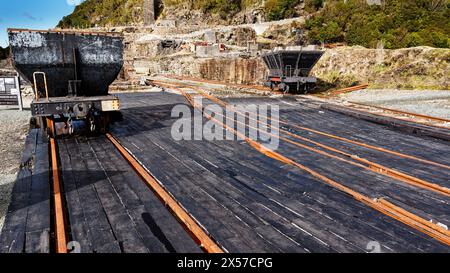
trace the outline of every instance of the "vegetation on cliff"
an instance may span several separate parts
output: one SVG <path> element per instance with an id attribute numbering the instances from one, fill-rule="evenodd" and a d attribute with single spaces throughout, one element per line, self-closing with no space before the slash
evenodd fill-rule
<path id="1" fill-rule="evenodd" d="M 300 0 L 228 0 L 163 0 L 164 6 L 173 7 L 183 6 L 189 9 L 193 9 L 200 10 L 205 13 L 218 14 L 224 19 L 230 19 L 236 14 L 249 8 L 262 8 L 265 14 L 266 19 L 270 21 L 273 20 L 278 20 L 299 15 L 297 7 L 304 1 Z M 306 0 L 306 2 L 314 2 L 318 0 Z"/>
<path id="2" fill-rule="evenodd" d="M 59 23 L 57 27 L 64 28 L 85 28 L 97 26 L 111 26 L 135 24 L 142 20 L 143 16 L 143 11 L 142 7 L 145 0 L 86 0 L 76 7 L 73 13 L 64 17 Z"/>
<path id="3" fill-rule="evenodd" d="M 382 5 L 369 5 L 367 0 L 329 0 L 312 19 L 307 21 L 308 37 L 313 42 L 322 42 L 326 43 L 343 42 L 352 45 L 359 45 L 373 49 L 381 40 L 386 48 L 400 48 L 420 46 L 429 46 L 441 48 L 450 48 L 450 2 L 446 0 L 390 0 L 381 1 Z"/>
<path id="4" fill-rule="evenodd" d="M 230 21 L 241 11 L 255 9 L 262 10 L 267 21 L 278 20 L 310 13 L 314 15 L 306 22 L 307 37 L 311 43 L 332 43 L 341 42 L 350 45 L 359 45 L 370 48 L 375 48 L 381 40 L 385 48 L 398 48 L 420 46 L 429 46 L 441 48 L 450 48 L 450 0 L 378 0 L 382 5 L 369 5 L 367 0 L 242 0 L 161 0 L 164 7 L 170 9 L 199 10 L 206 14 L 219 14 L 222 19 Z M 127 25 L 141 22 L 143 13 L 142 6 L 145 0 L 87 0 L 75 8 L 72 14 L 63 18 L 57 27 L 79 27 Z"/>

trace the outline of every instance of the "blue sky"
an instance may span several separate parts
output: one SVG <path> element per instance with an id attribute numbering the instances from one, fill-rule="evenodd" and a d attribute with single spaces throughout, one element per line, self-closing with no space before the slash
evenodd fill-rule
<path id="1" fill-rule="evenodd" d="M 47 29 L 55 27 L 61 18 L 69 14 L 73 11 L 75 6 L 81 2 L 81 0 L 0 0 L 0 46 L 5 47 L 8 43 L 6 29 L 11 28 Z"/>

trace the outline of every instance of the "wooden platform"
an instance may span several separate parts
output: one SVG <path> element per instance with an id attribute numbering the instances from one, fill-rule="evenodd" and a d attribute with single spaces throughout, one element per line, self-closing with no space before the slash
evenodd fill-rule
<path id="1" fill-rule="evenodd" d="M 170 134 L 171 126 L 175 119 L 169 117 L 174 102 L 186 103 L 181 96 L 154 92 L 153 94 L 125 95 L 121 96 L 124 109 L 125 120 L 114 127 L 113 132 L 120 140 L 174 195 L 207 229 L 230 252 L 364 252 L 369 241 L 380 241 L 383 251 L 420 252 L 427 251 L 448 252 L 448 247 L 360 203 L 303 172 L 262 155 L 243 142 L 231 141 L 174 141 Z M 320 109 L 320 105 L 306 101 L 266 99 L 231 100 L 235 103 L 275 103 L 281 105 L 283 118 L 319 127 L 340 126 L 334 133 L 348 132 L 355 138 L 374 141 L 379 145 L 401 151 L 419 155 L 447 164 L 449 160 L 443 151 L 450 151 L 448 143 L 394 131 L 386 127 Z M 449 215 L 448 199 L 370 172 L 358 170 L 350 166 L 282 144 L 279 150 L 296 160 L 372 197 L 385 197 L 391 202 L 404 205 L 425 217 L 447 223 Z M 447 186 L 449 171 L 417 168 L 415 173 Z M 411 171 L 415 163 L 391 159 L 388 165 Z M 381 155 L 366 150 L 374 159 Z M 429 148 L 418 151 L 420 146 Z M 384 162 L 386 156 L 379 159 Z"/>
<path id="2" fill-rule="evenodd" d="M 416 134 L 422 136 L 428 136 L 448 141 L 450 140 L 450 130 L 445 128 L 441 128 L 417 123 L 387 116 L 383 116 L 341 106 L 330 104 L 324 104 L 321 108 L 335 112 L 340 113 L 376 123 L 389 126 L 407 132 L 411 134 Z"/>
<path id="3" fill-rule="evenodd" d="M 41 130 L 32 129 L 26 139 L 25 148 L 21 161 L 21 165 L 12 193 L 12 198 L 1 234 L 0 239 L 0 253 L 49 253 L 51 248 L 50 243 L 50 193 L 49 172 L 48 149 L 47 139 L 43 135 Z"/>
<path id="4" fill-rule="evenodd" d="M 79 242 L 83 253 L 133 253 L 200 252 L 200 250 L 177 221 L 146 186 L 112 145 L 105 137 L 91 138 L 78 137 L 59 141 L 59 147 L 61 162 L 62 176 L 69 217 L 71 240 Z"/>
<path id="5" fill-rule="evenodd" d="M 243 141 L 175 141 L 171 135 L 172 124 L 178 119 L 170 117 L 174 105 L 188 104 L 183 96 L 163 92 L 120 94 L 124 119 L 112 125 L 112 133 L 226 250 L 233 253 L 248 252 L 366 252 L 368 245 L 378 241 L 383 252 L 450 252 L 450 247 L 369 207 L 303 171 L 270 158 L 258 152 Z M 111 252 L 115 253 L 146 252 L 199 252 L 200 250 L 175 219 L 144 184 L 105 137 L 77 137 L 58 141 L 65 201 L 68 209 L 69 239 L 80 243 L 82 252 Z M 49 176 L 47 145 L 40 132 L 33 129 L 28 137 L 21 168 L 13 193 L 13 198 L 0 239 L 0 252 L 48 252 L 52 249 Z M 397 131 L 392 128 L 323 109 L 320 103 L 303 99 L 267 98 L 227 99 L 231 104 L 276 104 L 280 106 L 281 118 L 291 123 L 399 152 L 450 165 L 450 145 L 447 141 Z M 449 198 L 311 151 L 281 141 L 277 151 L 312 169 L 371 198 L 383 198 L 423 218 L 450 226 Z M 442 186 L 450 187 L 449 170 L 376 151 L 285 125 L 284 129 L 304 137 L 348 152 Z M 305 145 L 312 145 L 294 138 L 287 137 Z"/>

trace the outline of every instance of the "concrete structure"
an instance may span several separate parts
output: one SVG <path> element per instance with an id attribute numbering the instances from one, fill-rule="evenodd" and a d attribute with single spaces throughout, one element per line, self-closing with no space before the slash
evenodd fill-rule
<path id="1" fill-rule="evenodd" d="M 251 56 L 253 57 L 258 56 L 260 48 L 259 50 L 259 44 L 255 42 L 248 42 L 247 45 L 247 51 L 250 55 Z"/>
<path id="2" fill-rule="evenodd" d="M 205 32 L 204 36 L 204 40 L 209 43 L 217 43 L 216 32 L 212 30 L 209 30 Z"/>
<path id="3" fill-rule="evenodd" d="M 219 56 L 220 52 L 220 48 L 219 44 L 215 44 L 211 45 L 202 45 L 196 46 L 196 56 L 202 58 L 214 57 Z"/>
<path id="4" fill-rule="evenodd" d="M 157 26 L 160 27 L 164 27 L 173 28 L 177 27 L 177 22 L 174 20 L 161 20 L 157 22 Z"/>

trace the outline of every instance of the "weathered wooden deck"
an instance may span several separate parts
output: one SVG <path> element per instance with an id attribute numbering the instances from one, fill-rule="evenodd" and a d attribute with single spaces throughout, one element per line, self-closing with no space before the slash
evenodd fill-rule
<path id="1" fill-rule="evenodd" d="M 449 252 L 450 248 L 444 244 L 371 208 L 303 171 L 265 156 L 243 141 L 175 141 L 171 136 L 171 126 L 177 120 L 170 115 L 174 105 L 187 103 L 183 96 L 163 92 L 121 94 L 124 120 L 113 125 L 112 133 L 152 174 L 211 235 L 217 242 L 230 252 L 365 252 L 370 242 L 379 242 L 382 252 Z M 59 140 L 59 149 L 71 239 L 80 243 L 82 252 L 193 252 L 200 251 L 173 216 L 162 205 L 105 137 L 79 138 Z M 450 146 L 448 142 L 425 136 L 418 136 L 320 108 L 320 104 L 306 100 L 259 98 L 246 99 L 228 99 L 229 103 L 244 104 L 252 103 L 280 105 L 282 119 L 292 123 L 429 160 L 450 166 Z M 14 190 L 13 199 L 0 240 L 1 252 L 49 252 L 50 212 L 48 177 L 48 161 L 45 142 L 38 140 L 40 132 L 32 131 L 28 138 L 21 171 Z M 427 220 L 431 219 L 450 226 L 449 198 L 440 194 L 416 187 L 377 173 L 281 141 L 278 152 L 344 185 L 372 198 L 383 198 Z M 318 142 L 356 154 L 367 159 L 442 186 L 449 187 L 450 170 L 407 159 L 286 126 L 282 127 L 286 130 Z M 33 172 L 26 168 L 29 157 L 34 157 Z"/>

